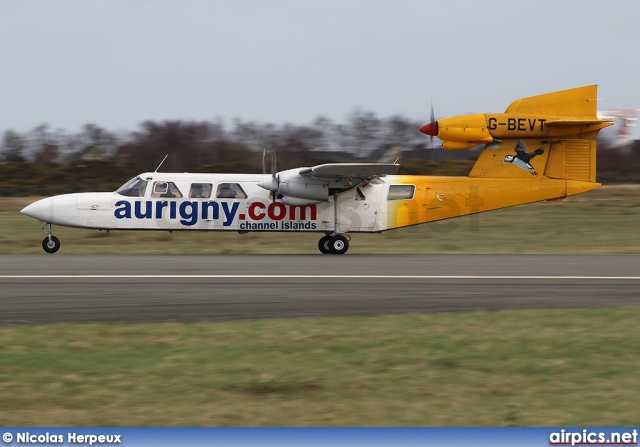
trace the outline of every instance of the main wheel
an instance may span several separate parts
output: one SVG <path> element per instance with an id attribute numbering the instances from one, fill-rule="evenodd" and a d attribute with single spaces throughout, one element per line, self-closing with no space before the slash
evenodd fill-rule
<path id="1" fill-rule="evenodd" d="M 61 245 L 60 241 L 57 237 L 53 236 L 49 237 L 45 237 L 43 241 L 42 242 L 42 246 L 45 252 L 50 253 L 54 253 L 58 251 Z"/>
<path id="2" fill-rule="evenodd" d="M 334 235 L 330 240 L 328 244 L 332 254 L 342 254 L 346 253 L 349 247 L 349 242 L 344 236 L 340 235 Z"/>
<path id="3" fill-rule="evenodd" d="M 329 246 L 329 243 L 332 237 L 329 235 L 325 235 L 320 239 L 318 243 L 318 247 L 321 253 L 326 254 L 330 254 L 331 250 Z"/>

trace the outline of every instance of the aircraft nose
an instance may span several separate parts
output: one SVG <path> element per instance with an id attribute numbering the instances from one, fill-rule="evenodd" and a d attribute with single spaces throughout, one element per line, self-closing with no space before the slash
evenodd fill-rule
<path id="1" fill-rule="evenodd" d="M 435 122 L 427 123 L 418 130 L 422 133 L 431 136 L 437 136 L 438 132 L 438 125 L 437 121 L 433 121 Z"/>
<path id="2" fill-rule="evenodd" d="M 31 204 L 22 209 L 21 213 L 36 219 L 47 223 L 51 223 L 53 219 L 53 208 L 54 200 L 52 196 L 48 198 L 42 199 Z"/>

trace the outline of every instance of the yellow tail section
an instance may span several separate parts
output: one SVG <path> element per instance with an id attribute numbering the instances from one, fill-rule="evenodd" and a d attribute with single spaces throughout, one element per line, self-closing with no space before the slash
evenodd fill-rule
<path id="1" fill-rule="evenodd" d="M 519 99 L 515 101 L 506 109 L 505 113 L 509 114 L 530 115 L 537 115 L 579 118 L 583 117 L 597 120 L 597 85 L 586 86 Z"/>
<path id="2" fill-rule="evenodd" d="M 545 177 L 555 179 L 562 179 L 589 182 L 596 182 L 596 140 L 574 139 L 540 143 L 538 139 L 527 139 L 525 140 L 512 140 L 504 141 L 496 148 L 487 148 L 483 150 L 470 173 L 469 177 L 516 179 L 529 180 Z M 517 148 L 524 148 L 524 157 L 518 160 L 518 152 Z"/>
<path id="3" fill-rule="evenodd" d="M 582 140 L 566 140 L 551 144 L 549 155 L 544 172 L 544 176 L 557 179 L 563 179 L 590 182 L 596 182 L 596 141 L 595 140 L 580 139 Z"/>
<path id="4" fill-rule="evenodd" d="M 596 188 L 596 139 L 598 132 L 613 122 L 597 119 L 597 85 L 592 85 L 517 100 L 508 107 L 505 113 L 480 115 L 476 114 L 446 118 L 424 125 L 421 132 L 440 138 L 445 149 L 463 149 L 488 141 L 468 177 L 397 176 L 388 180 L 396 184 L 411 184 L 416 188 L 413 199 L 388 201 L 386 219 L 382 218 L 382 230 L 429 222 L 541 201 L 555 201 Z"/>
<path id="5" fill-rule="evenodd" d="M 599 130 L 612 124 L 608 121 L 599 120 L 596 115 L 597 103 L 597 85 L 592 85 L 520 99 L 512 103 L 502 115 L 487 115 L 488 119 L 497 128 L 496 132 L 503 131 L 501 138 L 494 143 L 486 146 L 469 175 L 470 177 L 487 178 L 522 179 L 546 178 L 596 183 L 596 140 Z M 500 123 L 505 123 L 502 131 Z M 514 128 L 509 133 L 509 127 Z"/>

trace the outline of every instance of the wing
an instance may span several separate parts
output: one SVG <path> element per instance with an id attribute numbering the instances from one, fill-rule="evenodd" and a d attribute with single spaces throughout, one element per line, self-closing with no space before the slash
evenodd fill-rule
<path id="1" fill-rule="evenodd" d="M 257 185 L 275 193 L 274 197 L 282 196 L 284 203 L 291 205 L 303 205 L 328 201 L 330 196 L 344 192 L 364 183 L 376 183 L 380 177 L 396 173 L 401 165 L 395 164 L 367 163 L 339 163 L 335 164 L 324 164 L 309 168 L 298 168 L 280 172 Z"/>
<path id="2" fill-rule="evenodd" d="M 396 174 L 400 168 L 400 164 L 368 163 L 332 163 L 330 164 L 324 164 L 301 170 L 299 174 L 305 176 L 311 176 L 317 178 L 334 179 L 353 178 L 357 178 L 365 180 L 370 180 L 383 176 Z"/>

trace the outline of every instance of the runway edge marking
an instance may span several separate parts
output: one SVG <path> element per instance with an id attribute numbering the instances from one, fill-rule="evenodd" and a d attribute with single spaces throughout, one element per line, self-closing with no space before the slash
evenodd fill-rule
<path id="1" fill-rule="evenodd" d="M 640 276 L 591 276 L 569 275 L 558 276 L 550 275 L 281 275 L 259 274 L 219 274 L 159 275 L 119 275 L 115 274 L 109 275 L 68 275 L 0 275 L 0 280 L 5 279 L 160 279 L 164 278 L 171 279 L 426 279 L 466 279 L 489 280 L 613 280 L 640 280 Z"/>

